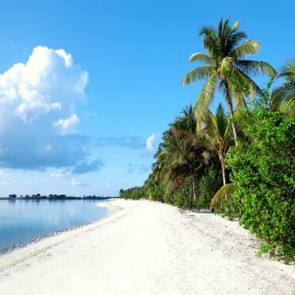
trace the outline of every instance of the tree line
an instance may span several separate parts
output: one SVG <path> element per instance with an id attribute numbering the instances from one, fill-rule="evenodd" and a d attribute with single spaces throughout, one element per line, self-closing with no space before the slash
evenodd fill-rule
<path id="1" fill-rule="evenodd" d="M 29 195 L 22 195 L 18 196 L 15 194 L 9 194 L 8 199 L 12 200 L 17 199 L 28 199 L 39 200 L 43 199 L 56 200 L 76 200 L 80 199 L 87 200 L 94 200 L 109 199 L 113 197 L 108 197 L 93 195 L 75 196 L 68 196 L 65 194 L 56 194 L 42 195 L 39 193 L 35 194 Z M 6 198 L 1 198 L 4 199 Z"/>
<path id="2" fill-rule="evenodd" d="M 200 31 L 205 52 L 198 52 L 190 55 L 190 61 L 201 63 L 198 67 L 191 70 L 185 75 L 182 82 L 186 84 L 203 80 L 204 84 L 199 94 L 194 108 L 190 106 L 184 109 L 179 117 L 169 125 L 169 129 L 163 133 L 162 141 L 159 146 L 151 172 L 143 186 L 120 191 L 120 197 L 135 199 L 144 198 L 176 205 L 181 208 L 196 209 L 209 209 L 233 218 L 237 217 L 242 225 L 261 239 L 261 254 L 266 252 L 289 261 L 294 261 L 295 253 L 295 133 L 294 125 L 295 109 L 295 59 L 288 61 L 278 72 L 267 62 L 247 59 L 247 55 L 253 55 L 259 51 L 260 42 L 248 39 L 246 33 L 239 30 L 239 21 L 230 26 L 230 20 L 221 19 L 217 27 L 205 26 Z M 262 89 L 251 77 L 262 73 L 269 77 L 269 81 Z M 209 110 L 213 100 L 218 94 L 222 96 L 227 109 L 220 103 L 214 114 Z M 278 83 L 282 79 L 281 86 L 273 87 L 274 82 Z"/>

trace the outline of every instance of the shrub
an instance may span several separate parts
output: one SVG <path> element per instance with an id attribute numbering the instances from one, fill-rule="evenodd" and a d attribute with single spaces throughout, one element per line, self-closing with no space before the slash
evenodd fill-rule
<path id="1" fill-rule="evenodd" d="M 220 168 L 217 164 L 213 163 L 211 165 L 205 168 L 204 172 L 201 177 L 197 186 L 197 197 L 195 203 L 195 207 L 198 209 L 208 209 L 212 198 L 214 195 L 222 185 L 222 179 L 221 170 Z"/>
<path id="2" fill-rule="evenodd" d="M 293 120 L 285 114 L 270 112 L 263 110 L 248 111 L 242 115 L 241 120 L 251 118 L 251 124 L 243 130 L 244 135 L 238 146 L 231 149 L 228 154 L 227 162 L 232 171 L 231 177 L 236 186 L 236 191 L 234 195 L 234 203 L 239 209 L 241 218 L 240 221 L 246 228 L 253 232 L 264 241 L 262 252 L 268 251 L 274 254 L 282 254 L 286 260 L 294 260 L 295 248 L 295 204 L 294 200 L 295 186 L 295 132 Z"/>
<path id="3" fill-rule="evenodd" d="M 129 199 L 137 200 L 141 198 L 144 198 L 145 192 L 144 187 L 134 187 L 125 190 L 121 189 L 119 193 L 119 196 L 120 198 Z"/>

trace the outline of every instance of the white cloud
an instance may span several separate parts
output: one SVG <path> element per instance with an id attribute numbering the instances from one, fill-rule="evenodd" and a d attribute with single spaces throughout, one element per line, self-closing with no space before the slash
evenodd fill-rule
<path id="1" fill-rule="evenodd" d="M 155 134 L 151 134 L 146 140 L 146 148 L 147 152 L 152 153 L 155 151 L 154 143 L 156 139 L 156 135 Z"/>
<path id="2" fill-rule="evenodd" d="M 75 128 L 79 123 L 80 121 L 77 115 L 76 114 L 72 114 L 71 116 L 65 119 L 59 119 L 56 123 L 55 121 L 54 126 L 58 128 L 61 134 L 65 134 L 69 132 Z"/>
<path id="3" fill-rule="evenodd" d="M 74 186 L 88 186 L 88 184 L 83 182 L 78 181 L 74 176 L 71 180 L 71 185 Z"/>
<path id="4" fill-rule="evenodd" d="M 63 49 L 57 50 L 50 49 L 42 46 L 37 46 L 34 50 L 26 63 L 20 63 L 16 64 L 0 76 L 0 101 L 3 109 L 8 107 L 13 113 L 24 121 L 30 121 L 40 116 L 50 112 L 69 108 L 69 103 L 83 97 L 85 87 L 88 82 L 88 73 L 80 70 L 78 66 L 74 65 L 71 55 L 66 53 Z"/>
<path id="5" fill-rule="evenodd" d="M 45 169 L 49 167 L 58 168 L 73 168 L 77 163 L 88 162 L 89 153 L 87 147 L 87 138 L 71 134 L 79 124 L 79 118 L 75 112 L 75 108 L 78 102 L 84 99 L 84 91 L 88 81 L 88 73 L 75 64 L 71 55 L 62 49 L 56 50 L 41 46 L 34 48 L 32 54 L 25 63 L 17 63 L 0 76 L 0 167 L 23 169 Z"/>
<path id="6" fill-rule="evenodd" d="M 50 178 L 59 179 L 69 178 L 71 175 L 70 171 L 68 170 L 60 169 L 56 171 L 55 171 L 50 174 Z"/>

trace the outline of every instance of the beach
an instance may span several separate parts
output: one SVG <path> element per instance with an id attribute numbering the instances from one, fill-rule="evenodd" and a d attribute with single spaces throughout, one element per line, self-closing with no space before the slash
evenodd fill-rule
<path id="1" fill-rule="evenodd" d="M 259 249 L 259 241 L 247 231 L 239 226 L 238 221 L 231 221 L 210 213 L 197 213 L 189 211 L 182 211 L 170 205 L 145 200 L 133 201 L 120 199 L 104 203 L 109 207 L 109 215 L 89 225 L 53 236 L 0 256 L 0 294 L 61 295 L 72 294 L 96 294 L 111 295 L 122 294 L 131 295 L 135 294 L 200 295 L 222 294 L 249 295 L 291 295 L 295 290 L 295 265 L 289 265 L 263 257 L 257 257 L 256 253 Z"/>

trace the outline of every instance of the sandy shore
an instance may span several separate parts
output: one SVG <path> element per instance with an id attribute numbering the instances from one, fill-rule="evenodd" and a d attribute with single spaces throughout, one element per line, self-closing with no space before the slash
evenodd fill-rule
<path id="1" fill-rule="evenodd" d="M 257 240 L 235 222 L 228 221 L 212 214 L 201 214 L 189 212 L 181 213 L 178 209 L 168 205 L 145 201 L 132 201 L 116 200 L 111 202 L 111 215 L 93 224 L 52 237 L 4 255 L 0 256 L 0 294 L 61 295 L 73 294 L 130 295 L 161 294 L 206 295 L 216 294 L 252 295 L 291 295 L 295 290 L 295 267 L 263 258 L 257 258 L 255 254 L 259 246 Z"/>

